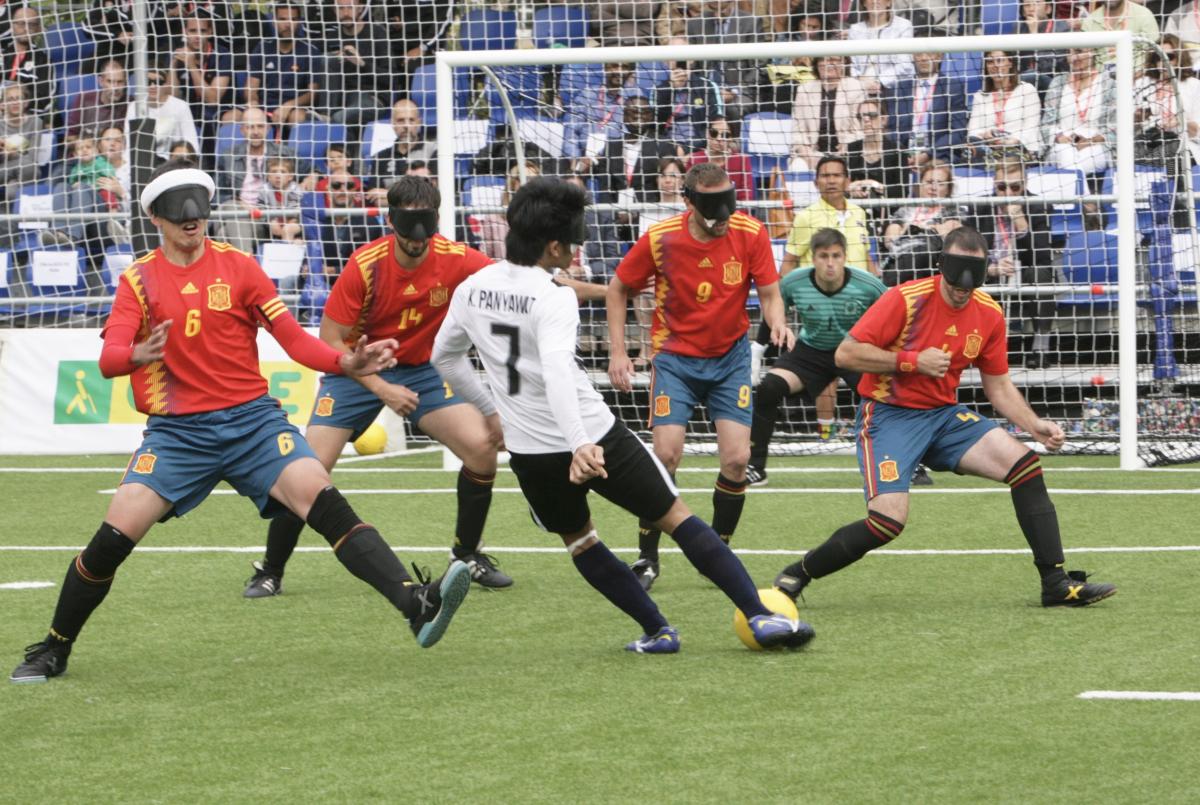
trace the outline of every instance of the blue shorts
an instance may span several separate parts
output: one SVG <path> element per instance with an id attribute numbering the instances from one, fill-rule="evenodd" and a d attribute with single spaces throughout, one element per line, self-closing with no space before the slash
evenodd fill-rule
<path id="1" fill-rule="evenodd" d="M 382 401 L 353 378 L 337 375 L 324 375 L 322 379 L 309 424 L 351 430 L 351 440 L 356 439 L 373 423 L 383 407 Z M 463 403 L 444 382 L 430 362 L 414 366 L 397 366 L 379 373 L 379 377 L 389 383 L 405 386 L 418 395 L 418 407 L 407 417 L 416 425 L 425 414 L 446 406 Z"/>
<path id="2" fill-rule="evenodd" d="M 864 492 L 867 502 L 881 494 L 908 491 L 912 474 L 917 464 L 922 463 L 935 470 L 955 471 L 963 455 L 997 424 L 962 405 L 948 405 L 930 409 L 914 409 L 867 401 L 860 406 L 856 421 L 857 455 L 864 482 Z"/>
<path id="3" fill-rule="evenodd" d="M 149 487 L 174 506 L 163 519 L 182 515 L 198 506 L 221 480 L 226 480 L 240 494 L 253 500 L 263 518 L 271 518 L 287 510 L 268 493 L 286 466 L 295 460 L 315 455 L 296 427 L 289 422 L 278 401 L 268 395 L 249 402 L 217 411 L 177 416 L 150 416 L 142 443 L 131 459 L 121 483 L 138 483 Z"/>
<path id="4" fill-rule="evenodd" d="M 724 355 L 711 358 L 692 357 L 662 352 L 653 357 L 649 427 L 668 424 L 687 425 L 697 404 L 704 403 L 713 422 L 723 419 L 750 426 L 752 419 L 752 402 L 749 341 L 744 336 Z"/>

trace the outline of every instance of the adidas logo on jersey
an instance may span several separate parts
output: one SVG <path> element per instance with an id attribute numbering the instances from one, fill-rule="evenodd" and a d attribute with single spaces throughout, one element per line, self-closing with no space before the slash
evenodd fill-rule
<path id="1" fill-rule="evenodd" d="M 713 267 L 713 263 L 711 261 L 708 257 L 705 257 L 699 262 L 698 267 L 701 268 L 709 268 Z"/>
<path id="2" fill-rule="evenodd" d="M 949 336 L 957 336 L 958 334 L 956 326 L 952 324 L 945 332 L 944 335 Z"/>
<path id="3" fill-rule="evenodd" d="M 404 295 L 416 295 L 418 292 L 414 285 L 410 283 L 404 290 Z"/>
<path id="4" fill-rule="evenodd" d="M 195 285 L 190 281 L 181 289 L 181 294 L 195 294 L 199 293 L 199 292 Z"/>

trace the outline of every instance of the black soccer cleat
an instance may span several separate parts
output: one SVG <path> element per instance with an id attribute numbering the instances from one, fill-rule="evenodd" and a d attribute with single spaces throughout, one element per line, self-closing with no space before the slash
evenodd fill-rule
<path id="1" fill-rule="evenodd" d="M 928 473 L 927 468 L 922 464 L 918 464 L 912 475 L 910 482 L 911 486 L 930 486 L 934 485 L 934 481 Z"/>
<path id="2" fill-rule="evenodd" d="M 247 582 L 244 592 L 243 597 L 251 599 L 269 597 L 279 595 L 282 590 L 282 577 L 266 571 L 261 562 L 256 561 L 251 564 L 256 570 Z"/>
<path id="3" fill-rule="evenodd" d="M 498 563 L 493 556 L 483 553 L 472 553 L 461 557 L 461 561 L 466 563 L 470 572 L 472 581 L 483 587 L 495 589 L 500 589 L 512 586 L 513 582 L 512 578 L 497 568 Z"/>
<path id="4" fill-rule="evenodd" d="M 433 581 L 413 565 L 420 585 L 413 590 L 414 613 L 409 616 L 409 624 L 421 648 L 431 647 L 441 639 L 455 613 L 465 598 L 471 584 L 471 574 L 466 564 L 459 560 L 454 560 L 440 579 Z"/>
<path id="5" fill-rule="evenodd" d="M 800 563 L 795 563 L 785 568 L 774 580 L 773 586 L 778 589 L 794 601 L 801 596 L 804 589 L 812 579 L 801 570 Z"/>
<path id="6" fill-rule="evenodd" d="M 70 651 L 70 644 L 54 640 L 48 639 L 25 648 L 25 660 L 16 667 L 10 676 L 10 682 L 21 684 L 46 682 L 49 678 L 61 675 L 66 671 L 68 658 Z"/>
<path id="7" fill-rule="evenodd" d="M 766 469 L 752 465 L 748 465 L 746 471 L 747 484 L 750 486 L 765 486 L 768 482 L 768 475 Z"/>
<path id="8" fill-rule="evenodd" d="M 643 589 L 648 592 L 652 587 L 659 575 L 660 569 L 658 560 L 651 560 L 643 557 L 639 559 L 630 567 Z"/>
<path id="9" fill-rule="evenodd" d="M 1082 571 L 1067 571 L 1066 576 L 1055 583 L 1043 585 L 1042 598 L 1042 606 L 1047 607 L 1063 606 L 1074 607 L 1088 606 L 1116 594 L 1117 590 L 1114 584 L 1089 583 L 1087 574 Z"/>

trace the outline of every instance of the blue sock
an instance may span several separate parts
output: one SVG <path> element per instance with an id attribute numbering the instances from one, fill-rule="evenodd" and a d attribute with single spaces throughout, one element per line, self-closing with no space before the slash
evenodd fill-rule
<path id="1" fill-rule="evenodd" d="M 653 635 L 668 624 L 647 592 L 643 589 L 630 568 L 610 551 L 604 543 L 598 541 L 590 547 L 571 559 L 585 580 L 612 603 L 636 621 L 647 635 Z"/>
<path id="2" fill-rule="evenodd" d="M 698 517 L 693 515 L 679 525 L 672 535 L 688 560 L 705 576 L 715 583 L 735 604 L 747 618 L 772 614 L 761 602 L 755 585 L 742 563 L 711 527 Z"/>

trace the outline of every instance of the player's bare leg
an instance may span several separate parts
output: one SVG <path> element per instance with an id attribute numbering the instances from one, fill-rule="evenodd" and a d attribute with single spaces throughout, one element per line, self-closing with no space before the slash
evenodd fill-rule
<path id="1" fill-rule="evenodd" d="M 25 648 L 25 660 L 10 674 L 10 680 L 19 683 L 41 682 L 64 673 L 74 642 L 91 614 L 103 601 L 111 588 L 117 570 L 153 525 L 171 509 L 171 504 L 148 486 L 138 483 L 121 484 L 110 503 L 104 521 L 85 549 L 72 559 L 62 585 L 49 631 L 45 639 Z"/>
<path id="2" fill-rule="evenodd" d="M 778 418 L 780 405 L 786 398 L 803 390 L 803 382 L 793 371 L 780 368 L 771 368 L 763 376 L 755 390 L 753 416 L 750 438 L 751 450 L 747 471 L 747 479 L 750 485 L 766 484 L 767 479 L 766 468 L 770 441 Z"/>
<path id="3" fill-rule="evenodd" d="M 331 483 L 326 468 L 316 458 L 301 458 L 287 465 L 271 489 L 270 494 L 324 537 L 341 563 L 354 575 L 374 588 L 406 616 L 421 647 L 430 647 L 439 640 L 470 585 L 469 571 L 464 563 L 454 562 L 441 579 L 434 581 L 419 577 L 419 584 L 413 581 L 401 562 L 376 529 L 360 519 L 342 495 Z"/>
<path id="4" fill-rule="evenodd" d="M 457 516 L 452 556 L 467 563 L 474 580 L 482 586 L 495 589 L 512 586 L 512 579 L 497 568 L 495 558 L 481 552 L 482 537 L 492 498 L 492 490 L 497 469 L 496 443 L 484 417 L 473 405 L 457 404 L 433 410 L 422 417 L 419 424 L 422 431 L 451 450 L 464 463 L 457 480 Z"/>
<path id="5" fill-rule="evenodd" d="M 255 571 L 247 583 L 243 596 L 249 598 L 260 598 L 278 595 L 282 589 L 282 578 L 287 564 L 297 545 L 305 524 L 303 519 L 287 510 L 273 518 L 270 522 L 265 553 L 262 561 L 254 563 Z M 332 471 L 352 433 L 349 429 L 318 425 L 309 425 L 305 434 L 306 440 L 327 472 Z"/>
<path id="6" fill-rule="evenodd" d="M 1065 572 L 1061 535 L 1055 507 L 1049 498 L 1039 456 L 1003 430 L 997 428 L 989 431 L 964 454 L 956 470 L 960 472 L 1006 483 L 1010 488 L 1012 500 L 1018 522 L 1034 556 L 1034 561 L 1042 580 L 1042 602 L 1044 606 L 1084 606 L 1115 594 L 1115 585 L 1086 582 L 1086 574 L 1077 571 Z"/>
<path id="7" fill-rule="evenodd" d="M 745 424 L 725 419 L 717 419 L 716 424 L 718 453 L 720 468 L 713 495 L 713 511 L 712 526 L 723 541 L 729 543 L 738 525 L 745 502 L 745 492 L 747 485 L 747 467 L 750 455 L 750 440 L 751 428 Z"/>
<path id="8" fill-rule="evenodd" d="M 877 495 L 868 502 L 866 518 L 848 524 L 838 529 L 821 545 L 805 554 L 803 558 L 785 568 L 775 579 L 775 586 L 795 599 L 811 580 L 829 575 L 859 560 L 870 551 L 887 544 L 900 535 L 907 521 L 909 496 L 907 492 L 893 492 Z"/>
<path id="9" fill-rule="evenodd" d="M 661 539 L 661 530 L 652 522 L 639 520 L 639 533 L 638 537 L 639 557 L 631 567 L 645 590 L 650 590 L 659 574 L 659 546 Z M 677 468 L 681 462 L 686 436 L 686 427 L 682 425 L 665 424 L 654 426 L 652 431 L 653 449 L 655 455 L 673 479 Z"/>

